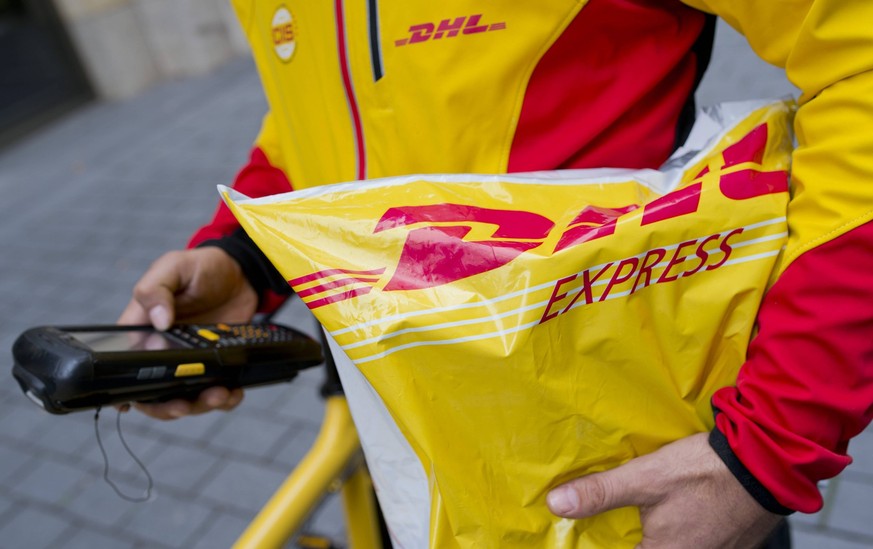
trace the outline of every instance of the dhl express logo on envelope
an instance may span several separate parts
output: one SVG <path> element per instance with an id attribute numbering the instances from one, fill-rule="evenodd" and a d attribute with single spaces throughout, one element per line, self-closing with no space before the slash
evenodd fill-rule
<path id="1" fill-rule="evenodd" d="M 780 103 L 756 110 L 661 171 L 604 170 L 506 175 L 421 175 L 335 185 L 251 200 L 225 189 L 225 198 L 238 219 L 327 330 L 372 390 L 355 395 L 385 409 L 408 445 L 410 458 L 422 477 L 418 487 L 396 486 L 400 449 L 382 461 L 363 442 L 373 477 L 391 480 L 379 485 L 380 498 L 417 517 L 407 523 L 426 525 L 403 542 L 409 547 L 631 547 L 639 537 L 638 515 L 627 509 L 580 521 L 564 521 L 548 513 L 544 499 L 550 487 L 578 475 L 608 468 L 683 436 L 711 428 L 710 397 L 715 390 L 735 380 L 753 328 L 755 313 L 786 239 L 791 106 Z M 404 532 L 403 524 L 388 517 L 393 532 Z"/>
<path id="2" fill-rule="evenodd" d="M 460 309 L 486 307 L 490 316 L 501 302 L 513 302 L 517 307 L 499 311 L 500 320 L 515 316 L 516 326 L 503 326 L 496 336 L 509 330 L 529 328 L 581 307 L 632 295 L 654 285 L 667 284 L 746 262 L 776 257 L 786 237 L 784 210 L 787 195 L 789 146 L 771 119 L 746 130 L 741 127 L 723 138 L 724 148 L 687 170 L 678 188 L 662 195 L 633 181 L 611 181 L 608 185 L 550 181 L 537 185 L 515 183 L 509 175 L 498 181 L 457 180 L 443 185 L 460 187 L 467 196 L 465 201 L 434 201 L 433 182 L 425 178 L 400 185 L 348 187 L 337 193 L 294 193 L 282 196 L 294 204 L 273 219 L 283 218 L 288 225 L 273 228 L 291 234 L 298 225 L 301 236 L 289 245 L 306 258 L 275 262 L 303 301 L 313 310 L 355 301 L 364 311 L 370 306 L 365 297 L 373 291 L 399 293 L 431 290 L 478 276 L 481 280 L 469 284 L 513 288 L 516 275 L 528 280 L 521 296 L 506 292 L 482 303 L 464 303 Z M 444 314 L 448 311 L 421 300 L 398 298 L 398 310 Z M 332 239 L 338 225 L 353 221 L 354 229 L 347 225 L 344 245 L 318 243 L 323 239 Z M 254 201 L 243 209 L 272 210 L 276 203 Z M 366 347 L 369 337 L 356 340 L 348 350 Z M 265 244 L 266 249 L 281 247 L 282 236 Z M 766 215 L 755 216 L 755 204 L 763 201 Z M 373 335 L 385 342 L 385 335 L 401 340 L 402 333 Z M 729 223 L 741 210 L 745 223 Z M 441 322 L 430 324 L 428 331 L 437 331 Z M 416 335 L 415 345 L 430 344 Z M 344 326 L 336 336 L 357 328 Z"/>

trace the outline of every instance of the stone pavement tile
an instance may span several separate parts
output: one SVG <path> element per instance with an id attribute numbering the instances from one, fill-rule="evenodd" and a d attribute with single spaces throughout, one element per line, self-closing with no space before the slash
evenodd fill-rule
<path id="1" fill-rule="evenodd" d="M 63 545 L 57 545 L 57 541 L 70 527 L 72 523 L 56 514 L 35 506 L 23 506 L 14 516 L 0 527 L 0 542 L 4 548 L 15 549 L 23 548 L 32 549 L 56 549 Z"/>
<path id="2" fill-rule="evenodd" d="M 9 409 L 4 407 L 9 407 L 17 405 L 21 398 L 26 398 L 20 389 L 17 383 L 13 383 L 7 379 L 8 383 L 0 383 L 0 409 Z M 3 346 L 6 342 L 6 338 L 3 338 L 0 342 L 0 348 L 4 348 Z M 6 348 L 12 347 L 10 342 Z M 2 330 L 2 325 L 0 325 L 0 330 Z"/>
<path id="3" fill-rule="evenodd" d="M 306 386 L 311 388 L 318 394 L 325 380 L 325 371 L 323 367 L 319 366 L 302 371 L 294 381 L 294 386 Z M 320 420 L 320 416 L 313 414 L 313 418 Z"/>
<path id="4" fill-rule="evenodd" d="M 279 466 L 288 468 L 289 472 L 302 460 L 311 448 L 317 437 L 318 433 L 318 424 L 312 427 L 306 426 L 299 426 L 289 429 L 288 435 L 272 457 L 273 463 Z"/>
<path id="5" fill-rule="evenodd" d="M 2 426 L 2 435 L 24 442 L 38 439 L 45 432 L 53 426 L 54 418 L 31 402 L 22 394 L 18 401 L 5 401 L 0 404 L 0 415 L 3 419 Z M 8 382 L 13 382 L 9 376 Z"/>
<path id="6" fill-rule="evenodd" d="M 84 472 L 79 468 L 63 463 L 46 460 L 36 460 L 35 466 L 10 483 L 11 490 L 16 496 L 48 504 L 65 505 L 74 497 L 76 488 Z"/>
<path id="7" fill-rule="evenodd" d="M 12 498 L 7 496 L 0 492 L 0 528 L 6 522 L 7 514 L 10 519 L 11 515 L 17 512 L 18 505 L 16 503 Z"/>
<path id="8" fill-rule="evenodd" d="M 315 386 L 304 384 L 302 379 L 298 379 L 290 387 L 278 394 L 269 404 L 269 409 L 262 413 L 269 414 L 278 421 L 282 421 L 286 425 L 295 425 L 316 428 L 321 424 L 325 409 L 325 404 L 320 392 L 321 381 Z"/>
<path id="9" fill-rule="evenodd" d="M 6 486 L 11 481 L 15 481 L 22 473 L 23 469 L 28 469 L 32 467 L 33 455 L 22 449 L 11 444 L 3 443 L 0 447 L 0 479 L 0 485 Z"/>
<path id="10" fill-rule="evenodd" d="M 178 445 L 168 446 L 155 458 L 144 461 L 159 489 L 166 487 L 173 491 L 185 493 L 196 493 L 196 488 L 205 483 L 206 479 L 219 469 L 222 458 L 220 454 L 211 448 L 190 447 Z"/>
<path id="11" fill-rule="evenodd" d="M 809 530 L 805 528 L 802 529 L 798 527 L 792 533 L 792 549 L 870 549 L 873 545 L 873 539 L 855 538 L 848 538 L 839 533 L 827 530 Z"/>
<path id="12" fill-rule="evenodd" d="M 828 513 L 826 526 L 868 537 L 868 541 L 873 545 L 873 533 L 871 527 L 873 519 L 873 483 L 854 480 L 847 470 L 836 483 L 832 483 L 834 492 L 832 500 L 832 507 Z"/>
<path id="13" fill-rule="evenodd" d="M 80 450 L 85 447 L 97 445 L 93 413 L 83 412 L 64 415 L 50 416 L 51 421 L 39 437 L 34 440 L 34 444 L 49 451 L 57 453 L 67 453 L 81 458 Z"/>
<path id="14" fill-rule="evenodd" d="M 118 496 L 104 480 L 101 475 L 93 474 L 81 479 L 75 488 L 72 499 L 65 507 L 65 511 L 76 517 L 80 522 L 90 525 L 94 525 L 94 529 L 104 529 L 115 530 L 117 524 L 123 524 L 123 518 L 127 515 L 137 514 L 147 503 L 136 503 L 127 501 Z M 141 496 L 144 484 L 132 487 L 118 483 L 124 492 L 130 495 Z M 156 498 L 162 497 L 158 490 Z"/>
<path id="15" fill-rule="evenodd" d="M 255 459 L 264 456 L 268 457 L 273 455 L 276 449 L 282 442 L 288 428 L 288 421 L 280 418 L 274 419 L 264 414 L 247 414 L 242 405 L 232 413 L 228 415 L 228 420 L 222 423 L 212 435 L 210 442 L 212 447 L 242 455 L 247 455 Z"/>
<path id="16" fill-rule="evenodd" d="M 324 412 L 325 404 L 318 390 L 314 390 L 313 387 L 300 384 L 291 387 L 284 397 L 279 398 L 274 404 L 274 409 L 276 416 L 285 419 L 311 423 L 314 420 L 320 423 Z"/>
<path id="17" fill-rule="evenodd" d="M 234 512 L 243 517 L 253 517 L 258 510 L 264 505 L 287 477 L 290 472 L 277 467 L 266 465 L 261 462 L 252 463 L 229 458 L 223 464 L 223 468 L 214 474 L 200 491 L 201 496 L 215 505 L 225 506 L 229 512 Z"/>
<path id="18" fill-rule="evenodd" d="M 865 431 L 850 441 L 848 451 L 853 460 L 852 466 L 851 464 L 848 470 L 858 473 L 869 476 L 873 479 L 873 427 L 869 427 Z"/>
<path id="19" fill-rule="evenodd" d="M 255 415 L 259 415 L 270 416 L 275 415 L 275 408 L 276 402 L 284 402 L 291 388 L 299 383 L 300 379 L 299 375 L 289 382 L 278 383 L 266 386 L 253 387 L 246 390 L 244 401 L 241 406 L 246 410 L 250 411 Z"/>
<path id="20" fill-rule="evenodd" d="M 156 437 L 130 429 L 126 429 L 122 423 L 122 440 L 115 428 L 115 413 L 111 410 L 104 410 L 99 422 L 100 441 L 103 447 L 102 453 L 92 424 L 90 434 L 76 451 L 76 457 L 92 471 L 102 471 L 108 459 L 109 465 L 110 477 L 119 476 L 122 480 L 129 479 L 138 485 L 143 474 L 128 450 L 138 459 L 145 460 L 158 454 L 163 448 L 161 441 Z M 50 440 L 42 443 L 49 444 Z"/>
<path id="21" fill-rule="evenodd" d="M 137 547 L 137 541 L 132 539 L 127 539 L 106 534 L 95 530 L 82 529 L 58 541 L 57 547 L 65 549 L 133 549 Z"/>
<path id="22" fill-rule="evenodd" d="M 237 516 L 221 512 L 216 512 L 211 515 L 208 527 L 201 531 L 196 532 L 187 541 L 185 545 L 186 549 L 212 549 L 229 547 L 238 539 L 248 526 L 250 521 Z"/>
<path id="23" fill-rule="evenodd" d="M 136 509 L 127 513 L 117 526 L 121 535 L 133 535 L 148 541 L 176 548 L 185 548 L 185 542 L 196 532 L 204 526 L 212 511 L 210 507 L 188 499 L 181 499 L 166 493 L 162 493 L 152 501 L 139 504 Z"/>

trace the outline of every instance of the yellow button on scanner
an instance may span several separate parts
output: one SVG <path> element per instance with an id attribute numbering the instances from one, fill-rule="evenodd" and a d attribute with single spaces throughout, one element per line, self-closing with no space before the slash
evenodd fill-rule
<path id="1" fill-rule="evenodd" d="M 207 329 L 201 329 L 197 331 L 198 335 L 205 339 L 212 341 L 218 341 L 221 337 L 220 335 Z"/>
<path id="2" fill-rule="evenodd" d="M 176 369 L 175 373 L 175 377 L 183 377 L 201 375 L 205 373 L 205 365 L 202 363 L 187 363 L 183 364 L 179 364 Z"/>

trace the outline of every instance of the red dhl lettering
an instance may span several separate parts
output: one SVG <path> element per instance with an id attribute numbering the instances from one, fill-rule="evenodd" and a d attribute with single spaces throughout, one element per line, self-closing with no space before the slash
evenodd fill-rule
<path id="1" fill-rule="evenodd" d="M 719 233 L 680 243 L 671 251 L 666 248 L 654 248 L 639 256 L 635 256 L 585 270 L 557 280 L 539 322 L 543 323 L 569 311 L 581 300 L 581 306 L 605 301 L 611 295 L 615 295 L 615 289 L 633 281 L 626 291 L 628 295 L 654 284 L 663 284 L 694 275 L 701 271 L 717 269 L 727 262 L 732 252 L 731 239 L 744 231 L 741 227 L 725 234 Z M 658 277 L 654 276 L 653 270 L 669 255 L 669 259 Z M 593 288 L 598 281 L 605 286 L 601 294 L 596 296 Z"/>
<path id="2" fill-rule="evenodd" d="M 604 208 L 592 206 L 586 206 L 578 216 L 571 221 L 555 248 L 555 252 L 596 239 L 612 235 L 615 230 L 618 219 L 623 215 L 637 209 L 638 205 L 631 205 L 621 208 Z"/>
<path id="3" fill-rule="evenodd" d="M 284 23 L 286 24 L 279 25 L 272 28 L 272 39 L 275 46 L 277 46 L 291 42 L 293 42 L 295 38 L 294 28 L 292 23 Z"/>
<path id="4" fill-rule="evenodd" d="M 506 22 L 490 24 L 480 24 L 483 14 L 457 17 L 448 19 L 444 19 L 436 23 L 429 22 L 412 25 L 408 28 L 409 36 L 394 41 L 396 47 L 412 44 L 445 38 L 453 38 L 462 35 L 468 35 L 491 31 L 502 30 L 506 28 Z"/>
<path id="5" fill-rule="evenodd" d="M 446 203 L 442 204 L 391 208 L 385 212 L 374 230 L 375 233 L 403 226 L 425 224 L 409 230 L 395 273 L 385 287 L 384 291 L 419 289 L 438 286 L 495 269 L 511 261 L 521 254 L 540 246 L 555 225 L 552 221 L 538 214 L 524 211 L 487 209 L 475 206 Z M 475 227 L 482 229 L 480 238 L 467 239 Z"/>
<path id="6" fill-rule="evenodd" d="M 547 240 L 555 226 L 553 221 L 537 213 L 518 210 L 495 210 L 471 205 L 443 203 L 428 205 L 389 208 L 376 225 L 374 233 L 403 228 L 409 232 L 390 280 L 382 287 L 383 291 L 415 290 L 440 286 L 502 267 L 522 254 L 538 248 Z M 728 261 L 732 250 L 729 240 L 743 230 L 737 229 L 725 235 L 717 234 L 680 243 L 673 248 L 653 248 L 642 255 L 602 266 L 595 272 L 588 270 L 558 280 L 541 319 L 544 322 L 568 311 L 582 298 L 585 306 L 594 302 L 593 284 L 606 284 L 598 299 L 604 302 L 617 287 L 631 283 L 630 294 L 653 284 L 661 284 L 718 268 Z M 786 171 L 758 171 L 766 149 L 768 132 L 766 122 L 723 151 L 722 169 L 737 167 L 732 172 L 719 174 L 717 187 L 724 198 L 739 201 L 789 190 Z M 565 226 L 552 254 L 612 235 L 620 218 L 639 208 L 637 204 L 614 208 L 587 206 Z M 695 182 L 644 205 L 639 221 L 641 228 L 698 212 L 703 185 L 701 178 L 712 172 L 708 166 L 701 170 Z M 481 15 L 442 20 L 438 26 L 430 23 L 409 27 L 415 38 L 403 39 L 405 43 L 495 29 L 479 25 Z M 313 307 L 351 298 L 380 285 L 374 279 L 366 290 L 352 289 L 339 296 L 329 296 L 306 302 Z M 364 283 L 356 278 L 318 288 L 319 292 Z M 656 277 L 655 268 L 666 260 L 666 265 Z"/>

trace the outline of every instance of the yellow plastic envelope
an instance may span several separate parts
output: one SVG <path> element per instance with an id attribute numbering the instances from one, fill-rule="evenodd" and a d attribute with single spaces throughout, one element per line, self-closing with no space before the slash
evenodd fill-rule
<path id="1" fill-rule="evenodd" d="M 712 427 L 711 394 L 735 380 L 753 330 L 756 312 L 785 242 L 793 103 L 728 104 L 702 114 L 690 139 L 661 170 L 584 170 L 505 175 L 417 175 L 327 186 L 253 200 L 222 187 L 221 193 L 241 223 L 330 333 L 352 409 L 394 541 L 400 547 L 632 547 L 640 538 L 638 511 L 630 507 L 580 521 L 556 518 L 546 508 L 545 496 L 552 487 L 576 476 L 611 468 L 672 441 Z"/>

